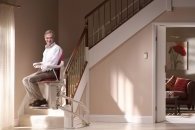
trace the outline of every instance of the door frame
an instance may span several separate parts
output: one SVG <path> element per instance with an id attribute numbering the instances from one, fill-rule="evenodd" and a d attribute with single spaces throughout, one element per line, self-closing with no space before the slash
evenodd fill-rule
<path id="1" fill-rule="evenodd" d="M 159 46 L 156 46 L 160 43 L 159 39 L 163 40 L 163 41 L 167 39 L 162 37 L 167 36 L 166 35 L 166 31 L 167 27 L 195 27 L 195 22 L 182 22 L 184 23 L 178 22 L 174 22 L 170 23 L 170 22 L 165 23 L 161 22 L 157 22 L 159 23 L 153 23 L 152 31 L 153 41 L 153 49 L 152 47 L 153 55 L 153 61 L 152 65 L 153 70 L 152 85 L 153 83 L 152 88 L 153 102 L 152 111 L 153 117 L 153 121 L 154 123 L 161 122 L 166 120 L 166 115 L 161 112 L 165 112 L 165 104 L 160 107 L 159 104 L 158 106 L 159 101 L 162 101 L 163 98 L 165 103 L 165 87 L 164 90 L 164 94 L 158 94 L 158 91 L 163 89 L 162 88 L 162 87 L 157 80 L 157 75 L 161 77 L 163 77 L 164 74 L 165 76 L 165 63 L 163 68 L 162 66 L 159 66 L 159 60 L 157 60 L 161 58 L 162 57 L 158 57 L 162 55 L 164 58 L 166 54 L 165 46 L 166 48 L 166 42 L 160 42 L 163 43 L 165 47 L 161 48 L 160 55 L 157 55 L 158 51 L 159 51 L 157 47 Z M 165 29 L 164 34 L 160 35 L 158 35 L 159 28 L 160 29 Z M 162 71 L 158 71 L 157 68 L 161 70 L 164 70 Z M 162 62 L 166 63 L 165 61 Z M 165 79 L 164 80 L 165 82 Z M 161 103 L 163 102 L 160 102 Z"/>

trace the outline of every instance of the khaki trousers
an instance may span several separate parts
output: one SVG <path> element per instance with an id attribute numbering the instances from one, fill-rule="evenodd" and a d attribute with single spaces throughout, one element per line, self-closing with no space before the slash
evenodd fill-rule
<path id="1" fill-rule="evenodd" d="M 31 100 L 36 100 L 38 99 L 41 100 L 45 98 L 43 96 L 38 85 L 38 82 L 46 79 L 55 79 L 55 76 L 53 71 L 48 71 L 44 72 L 38 71 L 28 76 L 24 77 L 22 81 L 27 93 L 29 96 Z"/>

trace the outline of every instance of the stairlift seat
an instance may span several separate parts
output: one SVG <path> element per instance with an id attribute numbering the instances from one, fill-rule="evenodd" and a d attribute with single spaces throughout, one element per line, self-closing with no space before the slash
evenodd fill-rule
<path id="1" fill-rule="evenodd" d="M 57 109 L 58 99 L 58 94 L 60 90 L 62 85 L 63 85 L 63 77 L 61 73 L 63 73 L 64 65 L 64 61 L 62 60 L 61 59 L 59 65 L 53 66 L 52 70 L 55 76 L 55 78 L 42 80 L 43 81 L 38 82 L 40 89 L 43 95 L 46 99 L 48 103 L 48 108 L 50 108 Z M 42 108 L 41 106 L 40 108 Z"/>

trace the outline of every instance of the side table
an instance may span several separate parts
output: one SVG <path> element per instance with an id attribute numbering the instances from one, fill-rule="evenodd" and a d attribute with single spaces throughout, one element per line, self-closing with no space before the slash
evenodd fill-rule
<path id="1" fill-rule="evenodd" d="M 180 112 L 180 108 L 178 102 L 178 98 L 180 97 L 172 95 L 171 96 L 167 96 L 166 99 L 166 110 L 168 113 L 168 109 L 171 108 L 174 110 L 174 114 L 176 115 Z"/>

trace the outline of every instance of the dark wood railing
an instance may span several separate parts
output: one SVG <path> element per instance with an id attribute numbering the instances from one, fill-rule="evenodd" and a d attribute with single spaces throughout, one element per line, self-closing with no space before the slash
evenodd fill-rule
<path id="1" fill-rule="evenodd" d="M 66 96 L 69 97 L 73 98 L 77 89 L 83 73 L 86 66 L 87 61 L 86 60 L 86 53 L 85 48 L 87 45 L 87 26 L 86 26 L 81 36 L 77 45 L 72 54 L 68 63 L 65 71 L 66 79 Z"/>
<path id="2" fill-rule="evenodd" d="M 143 8 L 153 1 L 154 0 L 105 0 L 104 2 L 99 5 L 88 14 L 85 17 L 86 22 L 87 20 L 88 26 L 88 40 L 89 48 L 91 48 L 97 44 L 98 42 L 104 38 L 118 27 L 125 22 L 130 18 L 133 16 Z"/>

